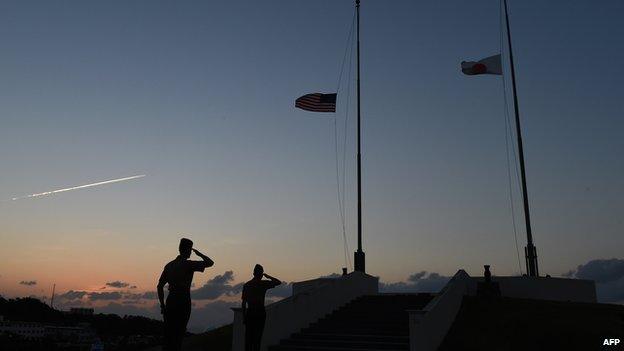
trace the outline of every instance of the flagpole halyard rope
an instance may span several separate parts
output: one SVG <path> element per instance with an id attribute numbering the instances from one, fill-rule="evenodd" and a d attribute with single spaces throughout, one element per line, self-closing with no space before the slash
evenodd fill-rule
<path id="1" fill-rule="evenodd" d="M 348 128 L 350 105 L 350 98 L 353 68 L 353 30 L 355 18 L 355 11 L 354 13 L 354 17 L 352 21 L 351 34 L 351 39 L 348 43 L 349 49 L 350 47 L 348 62 L 349 63 L 347 77 L 347 93 L 343 133 L 344 131 L 343 140 L 342 171 L 342 194 L 343 214 L 346 214 L 345 203 L 346 205 L 346 154 L 347 142 L 349 133 L 347 132 Z M 349 266 L 353 271 L 353 266 L 351 262 L 351 258 L 350 251 L 346 234 L 346 215 L 344 216 L 343 231 L 343 238 L 346 258 L 348 258 Z"/>
<path id="2" fill-rule="evenodd" d="M 353 32 L 355 17 L 355 11 L 354 11 L 348 36 L 347 37 L 347 41 L 346 43 L 340 70 L 340 71 L 338 79 L 336 92 L 337 90 L 337 93 L 340 89 L 345 62 L 347 57 L 347 52 L 351 52 L 353 50 L 349 50 L 350 43 L 352 44 Z"/>
<path id="3" fill-rule="evenodd" d="M 505 134 L 506 156 L 508 183 L 508 193 L 510 201 L 510 208 L 512 220 L 513 233 L 517 256 L 519 271 L 522 275 L 522 269 L 517 234 L 517 226 L 515 218 L 515 208 L 514 204 L 512 180 L 510 160 L 510 145 L 509 141 L 510 133 L 512 134 L 509 115 L 509 108 L 507 96 L 505 73 L 503 71 L 501 83 L 502 81 L 505 118 Z M 499 21 L 500 43 L 501 58 L 504 54 L 504 45 L 502 17 L 502 5 L 499 8 Z M 517 180 L 519 178 L 517 162 L 515 162 L 516 158 L 515 148 L 512 144 L 511 150 L 514 161 Z"/>
<path id="4" fill-rule="evenodd" d="M 338 151 L 338 141 L 337 118 L 334 118 L 334 144 L 335 158 L 336 174 L 337 196 L 340 222 L 343 240 L 343 246 L 345 262 L 345 266 L 354 269 L 350 259 L 348 243 L 346 232 L 345 185 L 346 185 L 346 141 L 347 135 L 346 131 L 349 109 L 351 79 L 351 75 L 353 44 L 353 32 L 355 17 L 355 11 L 354 11 L 342 61 L 339 74 L 336 91 L 338 96 L 340 91 L 347 53 L 349 58 L 349 64 L 347 80 L 348 81 L 345 114 L 342 168 L 342 180 L 340 176 L 340 169 Z"/>

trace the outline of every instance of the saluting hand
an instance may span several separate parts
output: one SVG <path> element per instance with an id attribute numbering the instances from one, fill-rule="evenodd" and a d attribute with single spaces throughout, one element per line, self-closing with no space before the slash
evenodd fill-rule
<path id="1" fill-rule="evenodd" d="M 214 261 L 213 261 L 207 256 L 203 254 L 197 250 L 193 248 L 192 251 L 203 260 L 206 262 L 207 267 L 210 267 L 214 265 Z"/>
<path id="2" fill-rule="evenodd" d="M 280 280 L 269 275 L 265 273 L 264 272 L 263 276 L 268 279 L 276 283 L 277 283 L 277 285 L 281 284 L 281 281 Z"/>

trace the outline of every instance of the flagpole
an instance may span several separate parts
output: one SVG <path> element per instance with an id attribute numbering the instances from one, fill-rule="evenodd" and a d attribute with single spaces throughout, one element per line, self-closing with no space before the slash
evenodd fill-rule
<path id="1" fill-rule="evenodd" d="M 361 130 L 360 126 L 361 122 L 360 107 L 360 0 L 356 0 L 357 26 L 357 104 L 357 186 L 358 198 L 357 202 L 358 222 L 358 248 L 354 255 L 354 271 L 365 272 L 365 255 L 362 249 L 362 204 L 361 181 Z"/>
<path id="2" fill-rule="evenodd" d="M 527 275 L 533 277 L 539 276 L 536 248 L 533 243 L 530 216 L 526 178 L 524 155 L 518 103 L 516 85 L 512 46 L 508 14 L 507 0 L 503 0 L 504 2 L 505 19 L 507 34 L 507 38 L 511 75 L 515 116 L 517 140 L 519 155 L 519 160 L 520 164 L 524 211 L 527 237 L 527 245 L 525 248 L 525 254 Z"/>

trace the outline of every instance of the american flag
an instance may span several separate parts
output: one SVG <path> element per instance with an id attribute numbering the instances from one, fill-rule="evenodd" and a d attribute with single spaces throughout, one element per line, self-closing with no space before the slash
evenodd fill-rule
<path id="1" fill-rule="evenodd" d="M 298 98 L 295 103 L 295 107 L 305 110 L 315 112 L 336 112 L 336 100 L 337 94 L 335 93 L 329 94 L 315 93 L 307 94 Z"/>

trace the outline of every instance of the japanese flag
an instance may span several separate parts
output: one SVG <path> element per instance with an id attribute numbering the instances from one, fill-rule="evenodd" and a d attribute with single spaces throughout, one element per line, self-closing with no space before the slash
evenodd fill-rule
<path id="1" fill-rule="evenodd" d="M 462 72 L 467 75 L 476 75 L 485 74 L 502 75 L 501 55 L 499 54 L 497 55 L 491 56 L 483 59 L 476 62 L 472 61 L 462 61 L 461 66 Z"/>

